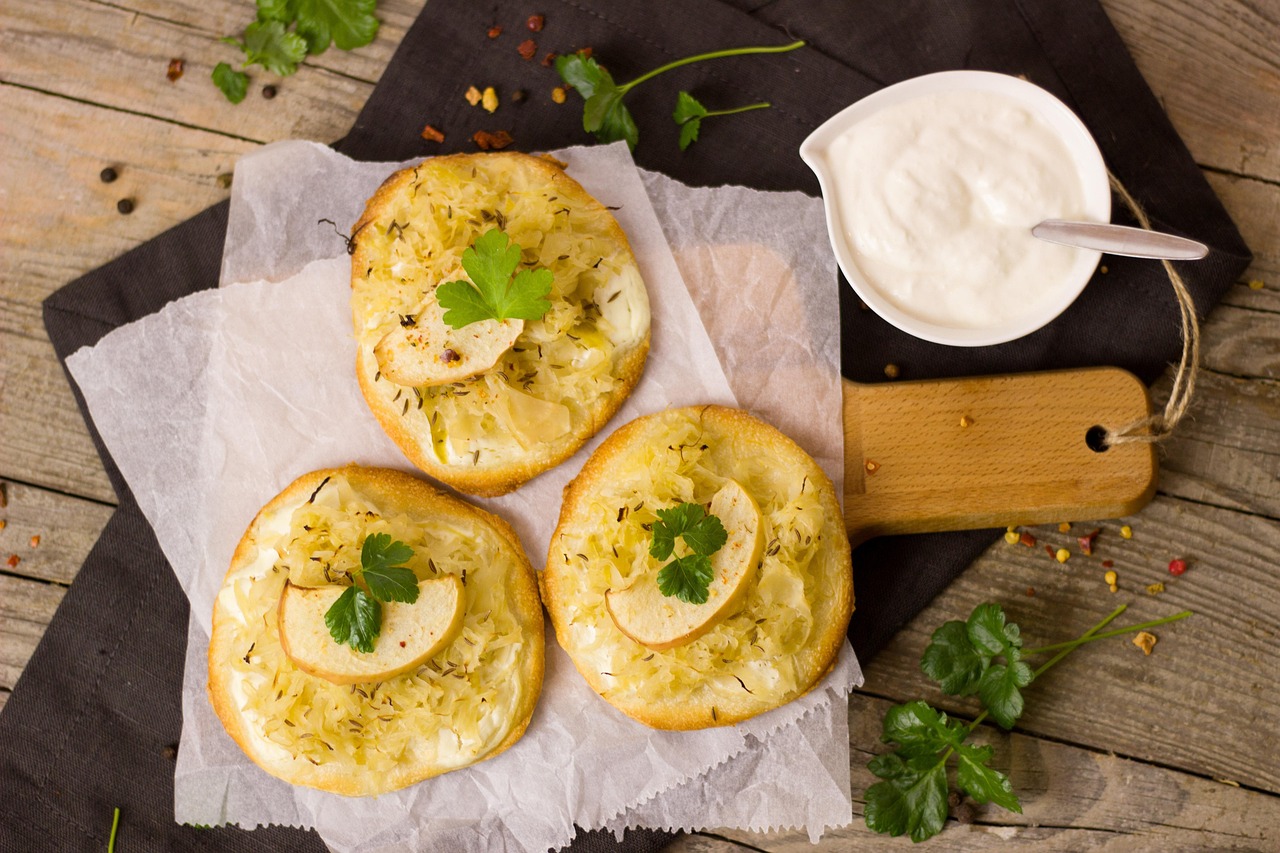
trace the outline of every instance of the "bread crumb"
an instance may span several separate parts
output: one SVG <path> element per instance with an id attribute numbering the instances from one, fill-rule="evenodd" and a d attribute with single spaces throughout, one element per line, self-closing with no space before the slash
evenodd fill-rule
<path id="1" fill-rule="evenodd" d="M 1141 649 L 1145 655 L 1150 655 L 1158 639 L 1155 635 L 1145 631 L 1141 631 L 1133 639 L 1134 645 Z"/>

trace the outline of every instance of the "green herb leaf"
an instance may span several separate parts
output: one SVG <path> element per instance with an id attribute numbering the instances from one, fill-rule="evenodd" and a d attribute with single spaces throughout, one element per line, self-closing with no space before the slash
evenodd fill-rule
<path id="1" fill-rule="evenodd" d="M 993 749 L 989 746 L 966 745 L 956 747 L 958 759 L 957 778 L 957 786 L 968 794 L 978 803 L 994 802 L 1003 808 L 1018 813 L 1022 812 L 1020 801 L 1014 793 L 1010 781 L 1006 775 L 987 766 L 993 755 Z"/>
<path id="2" fill-rule="evenodd" d="M 255 21 L 246 28 L 242 46 L 248 64 L 259 64 L 272 73 L 282 76 L 291 75 L 297 70 L 297 66 L 307 55 L 307 44 L 301 36 L 291 32 L 286 32 L 284 23 L 273 21 Z"/>
<path id="3" fill-rule="evenodd" d="M 682 124 L 679 139 L 679 146 L 682 151 L 687 149 L 693 142 L 697 141 L 700 129 L 701 119 L 694 119 Z"/>
<path id="4" fill-rule="evenodd" d="M 378 533 L 367 536 L 363 544 L 361 554 L 362 571 L 377 570 L 389 567 L 402 565 L 412 558 L 414 552 L 412 548 L 406 544 L 397 540 L 393 541 L 391 535 L 384 533 Z"/>
<path id="5" fill-rule="evenodd" d="M 576 91 L 585 99 L 589 99 L 598 89 L 613 90 L 617 88 L 610 74 L 593 58 L 584 56 L 580 53 L 563 54 L 556 59 L 555 67 L 562 80 Z"/>
<path id="6" fill-rule="evenodd" d="M 940 832 L 945 824 L 947 813 L 947 789 L 945 761 L 939 760 L 926 769 L 912 767 L 895 754 L 876 756 L 868 765 L 872 773 L 884 780 L 868 787 L 864 795 L 864 815 L 867 827 L 876 832 L 896 836 L 908 834 L 913 842 L 920 842 Z"/>
<path id="7" fill-rule="evenodd" d="M 287 25 L 292 22 L 293 18 L 289 0 L 257 0 L 256 4 L 257 12 L 257 20 L 262 21 L 279 21 Z"/>
<path id="8" fill-rule="evenodd" d="M 317 54 L 324 52 L 332 42 L 341 50 L 351 50 L 369 44 L 375 37 L 379 28 L 379 22 L 374 15 L 377 0 L 287 0 L 293 18 L 297 21 L 296 32 L 306 40 L 308 53 Z"/>
<path id="9" fill-rule="evenodd" d="M 935 755 L 947 747 L 959 744 L 964 738 L 964 727 L 951 723 L 945 713 L 938 711 L 920 699 L 894 706 L 887 711 L 883 723 L 882 742 L 899 744 L 902 752 L 908 756 Z"/>
<path id="10" fill-rule="evenodd" d="M 690 554 L 671 561 L 659 571 L 657 579 L 659 588 L 664 596 L 675 596 L 686 603 L 703 604 L 708 600 L 709 586 L 714 577 L 709 558 L 701 554 Z"/>
<path id="11" fill-rule="evenodd" d="M 216 65 L 212 72 L 212 80 L 230 102 L 238 105 L 246 96 L 249 79 L 247 74 L 233 69 L 225 61 Z"/>
<path id="12" fill-rule="evenodd" d="M 687 91 L 679 91 L 677 98 L 677 102 L 673 117 L 676 123 L 682 125 L 691 120 L 705 117 L 708 113 L 707 109 Z"/>
<path id="13" fill-rule="evenodd" d="M 537 320 L 551 308 L 547 298 L 554 280 L 552 273 L 544 268 L 522 270 L 511 278 L 520 262 L 521 248 L 495 227 L 482 236 L 462 254 L 462 264 L 472 282 L 460 280 L 441 284 L 436 291 L 437 301 L 446 310 L 442 321 L 456 329 L 482 320 L 493 319 L 499 320 L 512 319 Z"/>
<path id="14" fill-rule="evenodd" d="M 373 653 L 374 641 L 381 632 L 382 606 L 376 599 L 356 586 L 351 586 L 344 591 L 325 614 L 325 622 L 333 639 L 340 644 L 345 644 L 362 653 Z"/>
<path id="15" fill-rule="evenodd" d="M 1006 730 L 1011 729 L 1023 712 L 1024 702 L 1020 689 L 1030 684 L 1033 677 L 1032 669 L 1024 662 L 1015 661 L 1007 665 L 1001 664 L 992 665 L 983 675 L 978 686 L 978 695 L 994 720 Z"/>
<path id="16" fill-rule="evenodd" d="M 411 569 L 400 567 L 379 567 L 366 569 L 360 574 L 371 595 L 381 601 L 393 601 L 411 604 L 417 601 L 419 594 L 418 578 Z"/>
<path id="17" fill-rule="evenodd" d="M 933 633 L 930 645 L 925 650 L 920 666 L 924 674 L 939 682 L 942 692 L 953 695 L 970 695 L 977 692 L 979 682 L 991 661 L 991 656 L 975 648 L 969 637 L 966 622 L 954 620 L 945 623 Z"/>
<path id="18" fill-rule="evenodd" d="M 974 649 L 989 656 L 1004 654 L 1012 661 L 1019 659 L 1022 645 L 1019 627 L 1013 623 L 1006 624 L 1006 617 L 1001 607 L 993 602 L 980 605 L 973 610 L 967 622 L 967 632 Z"/>

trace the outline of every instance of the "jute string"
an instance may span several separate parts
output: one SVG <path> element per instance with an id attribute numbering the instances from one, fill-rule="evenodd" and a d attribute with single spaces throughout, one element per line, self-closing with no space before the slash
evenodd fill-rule
<path id="1" fill-rule="evenodd" d="M 1104 440 L 1106 446 L 1137 442 L 1150 443 L 1158 442 L 1171 435 L 1187 411 L 1193 394 L 1200 353 L 1200 335 L 1194 304 L 1184 281 L 1170 261 L 1164 260 L 1162 264 L 1173 287 L 1180 313 L 1183 345 L 1181 357 L 1168 400 L 1163 411 L 1137 420 L 1118 428 L 1105 427 Z M 1153 230 L 1150 220 L 1143 208 L 1114 174 L 1108 172 L 1110 185 L 1144 229 Z"/>

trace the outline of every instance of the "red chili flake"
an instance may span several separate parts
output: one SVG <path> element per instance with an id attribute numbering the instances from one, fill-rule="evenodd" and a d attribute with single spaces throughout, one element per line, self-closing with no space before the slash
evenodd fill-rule
<path id="1" fill-rule="evenodd" d="M 1026 596 L 1030 597 L 1035 595 L 1035 591 L 1033 587 L 1027 587 L 1026 592 Z"/>
<path id="2" fill-rule="evenodd" d="M 550 52 L 545 55 L 541 61 L 541 65 L 544 67 L 552 67 L 558 57 L 558 54 L 554 52 Z"/>
<path id="3" fill-rule="evenodd" d="M 1102 560 L 1101 565 L 1105 568 L 1114 568 L 1114 560 Z"/>
<path id="4" fill-rule="evenodd" d="M 15 554 L 11 554 L 7 561 L 8 568 L 16 568 L 20 562 L 20 558 Z"/>
<path id="5" fill-rule="evenodd" d="M 472 138 L 476 145 L 482 150 L 500 150 L 507 147 L 513 143 L 513 138 L 509 132 L 502 130 L 492 133 L 482 130 L 475 133 Z"/>
<path id="6" fill-rule="evenodd" d="M 39 546 L 41 541 L 41 536 L 37 534 L 30 537 L 29 543 L 31 548 L 35 548 Z"/>
<path id="7" fill-rule="evenodd" d="M 1045 545 L 1044 548 L 1048 555 L 1056 559 L 1056 552 L 1054 548 L 1050 545 Z"/>
<path id="8" fill-rule="evenodd" d="M 433 126 L 428 124 L 423 129 L 420 136 L 425 140 L 439 143 L 444 141 L 445 137 L 441 131 Z"/>
<path id="9" fill-rule="evenodd" d="M 1093 554 L 1093 546 L 1102 529 L 1098 528 L 1083 536 L 1078 537 L 1078 542 L 1084 555 L 1089 556 Z"/>
<path id="10" fill-rule="evenodd" d="M 1171 575 L 1179 576 L 1186 572 L 1189 563 L 1184 559 L 1179 558 L 1171 561 L 1168 565 L 1168 570 Z"/>
<path id="11" fill-rule="evenodd" d="M 494 25 L 489 28 L 487 34 L 489 39 L 495 39 L 499 37 L 503 30 L 502 25 Z"/>
<path id="12" fill-rule="evenodd" d="M 526 26 L 532 32 L 541 32 L 545 24 L 545 16 L 541 14 L 536 14 L 531 16 L 527 19 Z"/>
<path id="13" fill-rule="evenodd" d="M 1037 539 L 1031 534 L 1024 531 L 1021 535 L 1019 540 L 1022 545 L 1029 547 L 1034 547 L 1037 543 Z"/>
<path id="14" fill-rule="evenodd" d="M 167 79 L 171 82 L 175 82 L 184 75 L 184 61 L 180 58 L 172 58 L 169 62 L 166 74 Z"/>
<path id="15" fill-rule="evenodd" d="M 589 46 L 580 49 L 576 52 L 584 59 L 591 58 L 593 52 L 593 48 Z"/>
<path id="16" fill-rule="evenodd" d="M 400 641 L 398 645 L 402 648 L 406 647 L 406 641 Z"/>
<path id="17" fill-rule="evenodd" d="M 517 50 L 520 56 L 525 60 L 531 60 L 537 52 L 537 43 L 532 39 L 527 39 L 518 46 Z"/>
<path id="18" fill-rule="evenodd" d="M 450 363 L 461 360 L 459 354 L 451 348 L 446 348 L 443 352 L 441 358 L 442 362 L 446 363 Z"/>

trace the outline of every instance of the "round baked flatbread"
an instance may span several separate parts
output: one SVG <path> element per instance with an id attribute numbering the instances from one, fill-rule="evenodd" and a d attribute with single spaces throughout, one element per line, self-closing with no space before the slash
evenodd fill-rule
<path id="1" fill-rule="evenodd" d="M 559 642 L 592 687 L 613 706 L 641 722 L 661 729 L 689 729 L 736 723 L 795 699 L 812 688 L 833 665 L 850 620 L 853 596 L 850 548 L 833 485 L 813 459 L 783 433 L 740 410 L 710 406 L 670 410 L 641 418 L 623 426 L 602 443 L 567 489 L 542 578 L 544 597 Z M 742 604 L 694 640 L 663 651 L 644 646 L 622 633 L 608 611 L 606 595 L 639 584 L 654 584 L 663 561 L 649 555 L 656 512 L 688 501 L 706 506 L 729 479 L 741 485 L 758 504 L 765 541 L 758 566 L 752 567 Z"/>
<path id="2" fill-rule="evenodd" d="M 359 383 L 367 402 L 385 431 L 420 469 L 466 493 L 489 496 L 504 494 L 569 457 L 613 416 L 640 377 L 649 347 L 650 312 L 647 292 L 626 237 L 611 213 L 550 159 L 504 152 L 438 157 L 392 175 L 373 196 L 353 230 L 352 303 Z M 480 322 L 457 330 L 445 325 L 436 291 L 442 283 L 471 280 L 462 265 L 463 253 L 492 229 L 501 229 L 520 250 L 520 270 L 547 269 L 553 274 L 549 310 L 540 320 Z M 440 384 L 422 384 L 426 371 L 436 375 Z"/>
<path id="3" fill-rule="evenodd" d="M 380 794 L 492 757 L 515 743 L 524 734 L 540 692 L 544 665 L 543 620 L 535 575 L 512 529 L 499 518 L 439 492 L 417 478 L 397 471 L 350 466 L 305 474 L 264 506 L 241 540 L 214 606 L 209 657 L 209 698 L 230 735 L 262 769 L 290 783 L 351 796 Z M 279 599 L 287 581 L 312 588 L 327 583 L 350 584 L 350 572 L 359 565 L 364 538 L 381 532 L 409 545 L 415 553 L 405 564 L 423 581 L 451 574 L 463 581 L 465 613 L 454 640 L 415 670 L 374 683 L 336 684 L 298 669 L 281 647 L 277 620 Z"/>

